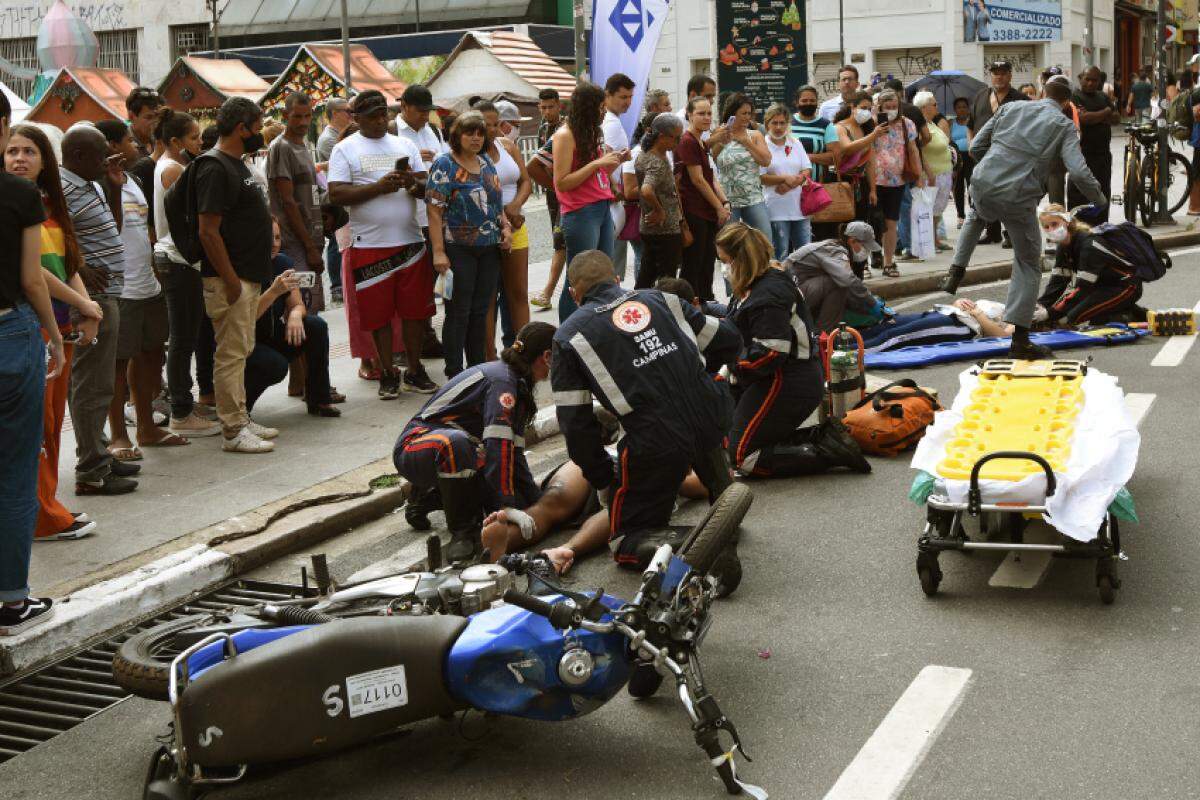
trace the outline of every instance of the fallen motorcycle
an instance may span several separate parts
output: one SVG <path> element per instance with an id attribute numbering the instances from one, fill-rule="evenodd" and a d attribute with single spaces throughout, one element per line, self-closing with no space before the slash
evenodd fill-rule
<path id="1" fill-rule="evenodd" d="M 746 485 L 730 485 L 679 547 L 678 558 L 668 543 L 658 549 L 632 602 L 602 592 L 576 593 L 558 584 L 538 556 L 506 556 L 500 563 L 390 577 L 396 596 L 388 599 L 375 583 L 342 591 L 361 593 L 354 603 L 385 601 L 382 609 L 337 619 L 318 609 L 339 607 L 336 591 L 315 606 L 292 606 L 225 622 L 232 628 L 207 634 L 175 654 L 166 670 L 167 694 L 174 720 L 168 739 L 151 760 L 143 800 L 186 800 L 205 788 L 242 779 L 249 765 L 323 755 L 363 742 L 407 724 L 466 709 L 547 721 L 573 719 L 599 708 L 626 686 L 634 697 L 649 697 L 669 677 L 692 723 L 695 741 L 705 752 L 729 794 L 766 798 L 766 792 L 738 779 L 733 755 L 742 746 L 734 724 L 724 715 L 705 684 L 698 651 L 711 625 L 709 611 L 720 587 L 709 571 L 723 558 L 753 498 Z M 525 592 L 512 587 L 514 575 L 528 578 Z M 721 730 L 732 739 L 731 748 L 721 746 Z M 155 682 L 144 679 L 141 694 Z"/>

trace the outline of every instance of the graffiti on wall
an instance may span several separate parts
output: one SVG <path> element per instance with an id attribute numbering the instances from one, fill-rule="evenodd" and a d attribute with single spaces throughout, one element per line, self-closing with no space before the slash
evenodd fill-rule
<path id="1" fill-rule="evenodd" d="M 15 4 L 0 9 L 0 39 L 31 37 L 36 36 L 42 19 L 50 5 L 49 0 L 43 2 L 28 2 Z M 127 0 L 102 0 L 98 2 L 85 2 L 72 4 L 71 9 L 95 31 L 121 29 L 127 27 Z"/>

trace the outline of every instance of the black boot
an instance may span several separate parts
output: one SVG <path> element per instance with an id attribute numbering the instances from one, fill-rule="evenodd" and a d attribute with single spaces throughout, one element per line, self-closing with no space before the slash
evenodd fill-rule
<path id="1" fill-rule="evenodd" d="M 951 265 L 939 285 L 940 290 L 952 295 L 956 293 L 964 278 L 966 273 L 965 267 Z"/>
<path id="2" fill-rule="evenodd" d="M 863 455 L 860 447 L 842 423 L 835 419 L 828 419 L 819 425 L 813 439 L 812 443 L 818 453 L 828 461 L 831 467 L 845 467 L 855 472 L 866 474 L 872 471 L 871 465 Z"/>
<path id="3" fill-rule="evenodd" d="M 657 530 L 637 531 L 625 535 L 618 547 L 616 558 L 619 567 L 633 571 L 641 572 L 646 569 L 659 547 L 665 544 L 670 544 L 677 550 L 687 537 L 687 532 L 668 528 L 657 529 Z"/>
<path id="4" fill-rule="evenodd" d="M 445 550 L 446 560 L 450 563 L 469 561 L 481 552 L 482 504 L 482 494 L 479 475 L 438 476 L 438 488 L 446 518 L 447 528 L 451 536 L 451 542 Z"/>
<path id="5" fill-rule="evenodd" d="M 830 462 L 818 452 L 814 444 L 780 444 L 763 449 L 758 463 L 769 472 L 771 477 L 792 477 L 801 475 L 820 474 L 827 472 L 831 466 Z"/>
<path id="6" fill-rule="evenodd" d="M 427 531 L 431 529 L 431 525 L 428 514 L 442 508 L 441 500 L 437 488 L 430 488 L 424 489 L 414 486 L 411 494 L 405 505 L 405 519 L 415 531 Z"/>
<path id="7" fill-rule="evenodd" d="M 1022 360 L 1049 360 L 1054 358 L 1053 353 L 1050 348 L 1032 343 L 1029 338 L 1029 329 L 1021 326 L 1015 326 L 1011 341 L 1009 353 L 1010 358 Z"/>

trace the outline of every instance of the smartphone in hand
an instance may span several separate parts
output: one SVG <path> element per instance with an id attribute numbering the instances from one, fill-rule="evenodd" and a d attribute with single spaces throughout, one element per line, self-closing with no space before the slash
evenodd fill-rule
<path id="1" fill-rule="evenodd" d="M 298 288 L 305 288 L 312 289 L 316 284 L 316 273 L 311 271 L 298 271 L 294 273 L 298 281 Z"/>
<path id="2" fill-rule="evenodd" d="M 396 172 L 408 172 L 410 169 L 410 158 L 406 156 L 397 159 L 394 168 Z"/>
<path id="3" fill-rule="evenodd" d="M 731 128 L 736 121 L 736 116 L 732 116 L 727 119 L 725 126 L 727 128 Z"/>

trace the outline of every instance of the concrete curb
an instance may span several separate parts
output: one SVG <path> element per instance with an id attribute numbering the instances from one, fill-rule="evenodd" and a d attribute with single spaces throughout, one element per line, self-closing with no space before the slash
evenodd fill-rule
<path id="1" fill-rule="evenodd" d="M 387 457 L 210 527 L 195 532 L 79 579 L 48 594 L 58 599 L 51 621 L 0 643 L 0 677 L 27 670 L 70 650 L 103 638 L 111 631 L 186 600 L 282 555 L 301 549 L 385 515 L 402 505 L 408 493 L 408 483 L 374 491 L 369 495 L 326 505 L 304 508 L 276 521 L 263 531 L 219 545 L 209 545 L 219 537 L 256 528 L 279 510 L 307 500 L 359 491 L 367 487 L 371 479 L 394 471 Z"/>
<path id="2" fill-rule="evenodd" d="M 885 300 L 895 300 L 936 291 L 945 271 L 923 273 L 892 279 L 873 278 L 865 282 L 872 293 Z M 965 286 L 1007 279 L 1011 274 L 1011 259 L 970 266 L 961 285 Z M 1164 250 L 1200 244 L 1200 229 L 1194 230 L 1190 229 L 1152 234 L 1156 245 Z"/>

